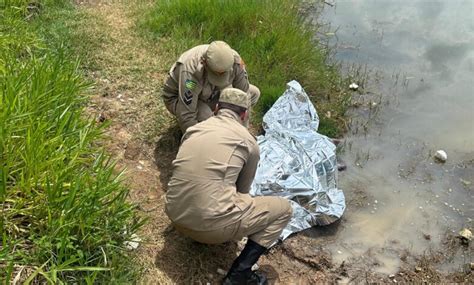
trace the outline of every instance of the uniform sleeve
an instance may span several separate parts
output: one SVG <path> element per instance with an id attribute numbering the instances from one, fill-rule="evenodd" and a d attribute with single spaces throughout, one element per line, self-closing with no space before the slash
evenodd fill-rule
<path id="1" fill-rule="evenodd" d="M 188 127 L 192 126 L 198 123 L 197 118 L 197 107 L 199 94 L 198 92 L 200 89 L 198 85 L 198 80 L 196 80 L 190 72 L 181 70 L 179 74 L 179 94 L 177 103 L 176 108 L 176 114 L 179 125 L 181 129 L 184 133 Z"/>
<path id="2" fill-rule="evenodd" d="M 258 145 L 253 141 L 248 147 L 249 155 L 247 160 L 242 168 L 238 178 L 236 182 L 236 187 L 238 192 L 243 193 L 249 193 L 250 189 L 251 189 L 251 185 L 255 177 L 256 172 L 260 156 Z"/>
<path id="3" fill-rule="evenodd" d="M 235 73 L 234 79 L 232 83 L 232 86 L 241 90 L 245 92 L 247 92 L 249 88 L 249 83 L 247 73 L 245 68 L 245 64 L 242 59 L 238 59 L 240 62 L 234 64 L 234 75 Z"/>

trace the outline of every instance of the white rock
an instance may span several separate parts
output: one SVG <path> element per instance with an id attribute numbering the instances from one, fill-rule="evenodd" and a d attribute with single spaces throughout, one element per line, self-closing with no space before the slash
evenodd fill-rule
<path id="1" fill-rule="evenodd" d="M 446 162 L 447 158 L 447 153 L 443 150 L 438 150 L 435 154 L 435 156 L 434 156 L 438 161 L 442 162 Z"/>
<path id="2" fill-rule="evenodd" d="M 141 238 L 136 235 L 137 234 L 132 234 L 131 239 L 130 241 L 125 241 L 124 244 L 125 247 L 130 250 L 134 250 L 134 249 L 138 248 L 140 241 L 141 243 Z"/>
<path id="3" fill-rule="evenodd" d="M 465 228 L 463 229 L 459 232 L 459 236 L 463 239 L 467 241 L 470 241 L 472 238 L 472 233 L 469 229 Z"/>
<path id="4" fill-rule="evenodd" d="M 358 89 L 360 87 L 355 83 L 351 83 L 349 86 L 350 89 L 354 91 Z"/>
<path id="5" fill-rule="evenodd" d="M 217 271 L 218 274 L 222 275 L 226 275 L 226 271 L 222 270 L 224 269 L 218 268 Z"/>

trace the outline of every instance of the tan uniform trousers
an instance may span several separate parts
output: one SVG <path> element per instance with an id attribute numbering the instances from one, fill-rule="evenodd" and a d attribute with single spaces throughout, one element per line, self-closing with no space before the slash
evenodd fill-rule
<path id="1" fill-rule="evenodd" d="M 246 236 L 260 245 L 268 248 L 278 239 L 281 233 L 291 218 L 292 214 L 292 209 L 290 203 L 287 199 L 279 197 L 271 197 L 263 196 L 263 197 L 254 197 L 255 207 L 244 214 L 241 220 L 235 223 L 216 230 L 206 231 L 197 231 L 184 228 L 175 225 L 176 229 L 183 234 L 199 242 L 207 244 L 218 244 L 233 240 L 239 240 Z"/>

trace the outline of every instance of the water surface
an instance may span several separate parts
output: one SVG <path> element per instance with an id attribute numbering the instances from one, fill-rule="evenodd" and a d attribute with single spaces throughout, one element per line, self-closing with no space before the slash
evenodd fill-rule
<path id="1" fill-rule="evenodd" d="M 372 82 L 361 87 L 362 105 L 353 110 L 353 122 L 345 144 L 345 151 L 341 156 L 348 165 L 348 170 L 339 176 L 340 187 L 345 191 L 348 202 L 348 208 L 338 235 L 338 242 L 330 246 L 335 261 L 370 257 L 375 265 L 374 270 L 384 273 L 393 273 L 397 271 L 401 261 L 400 252 L 407 250 L 416 254 L 423 254 L 442 249 L 447 233 L 455 234 L 464 227 L 472 228 L 473 211 L 474 157 L 474 96 L 473 92 L 474 76 L 473 62 L 474 56 L 474 1 L 381 1 L 359 0 L 355 1 L 336 1 L 334 7 L 326 6 L 322 17 L 336 32 L 331 41 L 337 48 L 336 58 L 347 65 L 358 64 L 382 75 L 382 79 L 376 84 L 372 74 Z M 459 250 L 452 259 L 443 263 L 439 269 L 446 271 L 459 270 L 464 263 L 473 262 L 472 247 L 467 250 Z M 449 159 L 443 164 L 433 161 L 433 153 L 439 149 L 446 150 Z"/>

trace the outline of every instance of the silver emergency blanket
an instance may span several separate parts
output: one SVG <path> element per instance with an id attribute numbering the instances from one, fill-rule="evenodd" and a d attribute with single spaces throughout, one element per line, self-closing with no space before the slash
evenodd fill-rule
<path id="1" fill-rule="evenodd" d="M 293 208 L 293 217 L 282 233 L 281 240 L 286 238 L 291 234 L 318 225 L 328 225 L 341 217 L 345 209 L 345 198 L 343 192 L 337 188 L 337 168 L 335 146 L 328 137 L 317 133 L 319 119 L 316 111 L 308 96 L 297 81 L 292 81 L 287 84 L 287 90 L 274 104 L 270 110 L 264 115 L 263 124 L 265 135 L 257 138 L 261 155 L 259 164 L 250 194 L 254 196 L 280 196 L 290 200 Z"/>

